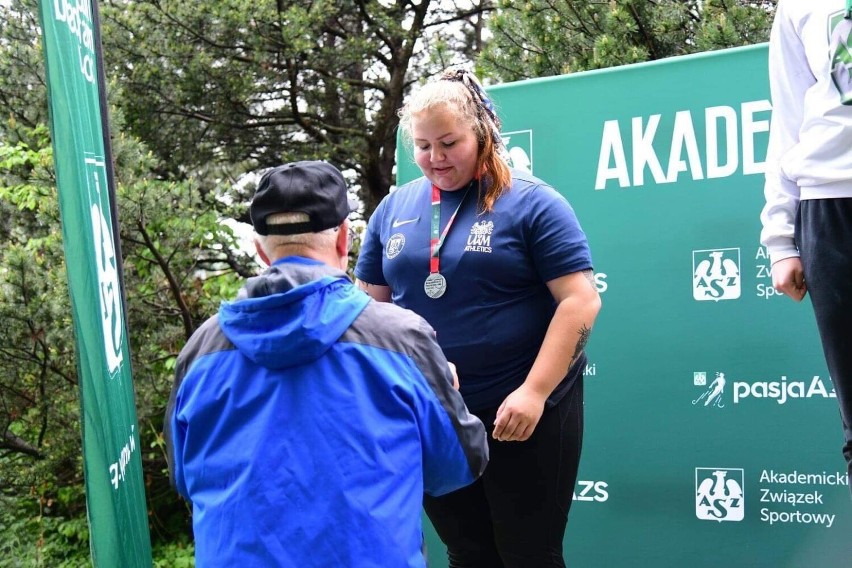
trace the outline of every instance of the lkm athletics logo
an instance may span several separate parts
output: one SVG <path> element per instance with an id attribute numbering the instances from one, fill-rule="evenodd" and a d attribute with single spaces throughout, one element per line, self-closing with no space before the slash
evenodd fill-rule
<path id="1" fill-rule="evenodd" d="M 480 221 L 473 224 L 470 231 L 464 252 L 479 252 L 492 253 L 491 239 L 494 227 L 493 221 L 489 220 L 487 221 Z"/>

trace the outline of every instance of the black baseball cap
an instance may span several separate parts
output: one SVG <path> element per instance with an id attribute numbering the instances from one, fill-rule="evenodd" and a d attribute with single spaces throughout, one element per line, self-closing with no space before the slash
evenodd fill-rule
<path id="1" fill-rule="evenodd" d="M 318 232 L 339 226 L 350 213 L 346 182 L 340 171 L 329 163 L 318 161 L 299 161 L 278 166 L 269 170 L 262 176 L 250 206 L 250 215 L 255 231 L 260 235 L 285 235 Z M 307 214 L 310 220 L 302 223 L 268 225 L 266 220 L 269 215 L 283 212 L 301 212 Z"/>

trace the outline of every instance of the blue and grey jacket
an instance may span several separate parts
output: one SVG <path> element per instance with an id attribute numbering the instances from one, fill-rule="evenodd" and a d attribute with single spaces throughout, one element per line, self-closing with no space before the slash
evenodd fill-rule
<path id="1" fill-rule="evenodd" d="M 438 496 L 469 484 L 481 475 L 489 459 L 484 425 L 469 413 L 452 384 L 452 377 L 429 324 L 414 313 L 389 304 L 372 301 L 341 272 L 313 260 L 287 256 L 247 283 L 235 302 L 223 303 L 218 314 L 204 323 L 190 339 L 178 358 L 175 383 L 166 414 L 166 439 L 171 477 L 179 493 L 192 502 L 197 566 L 366 567 L 423 567 L 421 509 L 423 492 Z"/>

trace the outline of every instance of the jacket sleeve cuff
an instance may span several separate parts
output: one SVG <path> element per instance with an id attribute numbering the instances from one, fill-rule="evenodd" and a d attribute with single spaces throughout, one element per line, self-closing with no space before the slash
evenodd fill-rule
<path id="1" fill-rule="evenodd" d="M 773 265 L 782 260 L 793 257 L 799 257 L 800 254 L 797 248 L 792 243 L 788 246 L 780 247 L 773 247 L 768 249 L 771 264 Z"/>

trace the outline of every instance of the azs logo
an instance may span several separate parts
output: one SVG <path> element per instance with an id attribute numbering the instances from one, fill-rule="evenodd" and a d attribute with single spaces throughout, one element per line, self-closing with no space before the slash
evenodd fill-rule
<path id="1" fill-rule="evenodd" d="M 532 130 L 521 130 L 501 133 L 502 139 L 508 153 L 509 160 L 511 167 L 533 174 L 533 147 Z"/>
<path id="2" fill-rule="evenodd" d="M 741 293 L 740 248 L 728 248 L 726 249 L 704 250 L 693 251 L 693 298 L 698 301 L 710 301 L 731 300 L 739 298 Z"/>
<path id="3" fill-rule="evenodd" d="M 607 490 L 608 484 L 603 481 L 587 481 L 577 480 L 576 487 L 573 496 L 573 501 L 587 501 L 604 502 L 608 500 L 609 495 Z"/>
<path id="4" fill-rule="evenodd" d="M 716 468 L 695 468 L 696 503 L 696 515 L 698 519 L 721 522 L 726 521 L 742 521 L 744 517 L 744 469 Z"/>

